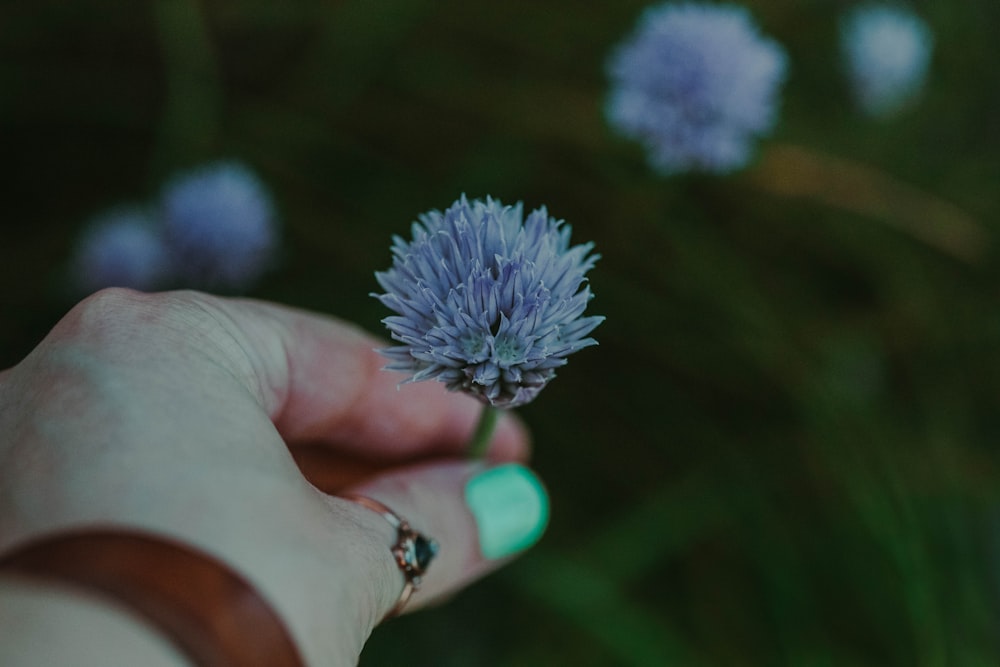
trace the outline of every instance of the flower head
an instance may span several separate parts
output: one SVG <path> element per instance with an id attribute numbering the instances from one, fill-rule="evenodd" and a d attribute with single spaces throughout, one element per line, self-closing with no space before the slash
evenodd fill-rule
<path id="1" fill-rule="evenodd" d="M 154 222 L 146 213 L 136 208 L 119 208 L 106 213 L 94 219 L 79 237 L 74 253 L 72 271 L 76 284 L 89 293 L 105 287 L 126 287 L 143 290 L 156 289 L 162 287 L 170 272 L 169 254 Z"/>
<path id="2" fill-rule="evenodd" d="M 393 339 L 403 344 L 380 351 L 392 361 L 385 368 L 413 373 L 408 382 L 436 378 L 453 391 L 464 391 L 496 407 L 513 408 L 531 401 L 575 351 L 597 343 L 587 335 L 605 318 L 582 315 L 592 295 L 584 277 L 599 257 L 591 253 L 593 243 L 570 246 L 570 226 L 549 216 L 544 206 L 524 216 L 521 203 L 508 207 L 493 199 L 468 201 L 464 195 L 443 213 L 436 210 L 423 214 L 412 226 L 412 240 L 394 237 L 392 246 L 393 266 L 375 277 L 386 293 L 373 295 L 397 314 L 383 319 Z"/>
<path id="3" fill-rule="evenodd" d="M 776 121 L 778 92 L 786 75 L 786 54 L 778 44 L 760 34 L 747 10 L 734 4 L 668 3 L 649 7 L 641 17 L 634 33 L 616 49 L 607 63 L 612 86 L 606 109 L 609 121 L 623 134 L 645 144 L 651 165 L 664 175 L 691 170 L 724 173 L 743 167 L 750 159 L 753 139 L 771 130 Z"/>
<path id="4" fill-rule="evenodd" d="M 926 77 L 933 45 L 933 36 L 926 23 L 906 9 L 887 5 L 864 5 L 856 8 L 845 17 L 840 26 L 841 45 L 848 77 L 858 106 L 865 112 L 874 116 L 889 116 L 901 110 L 918 94 Z"/>
<path id="5" fill-rule="evenodd" d="M 259 179 L 244 165 L 234 162 L 221 162 L 206 166 L 176 177 L 166 185 L 162 193 L 161 206 L 165 237 L 172 250 L 181 280 L 191 286 L 204 287 L 239 288 L 249 287 L 272 263 L 277 246 L 276 217 L 270 196 Z"/>

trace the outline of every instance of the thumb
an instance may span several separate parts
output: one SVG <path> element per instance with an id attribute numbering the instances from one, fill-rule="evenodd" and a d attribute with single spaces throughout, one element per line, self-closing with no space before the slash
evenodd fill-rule
<path id="1" fill-rule="evenodd" d="M 393 518 L 384 516 L 376 506 L 381 504 L 422 535 L 435 541 L 437 549 L 404 609 L 412 611 L 450 594 L 496 568 L 538 541 L 545 529 L 549 514 L 548 496 L 538 477 L 524 466 L 512 463 L 491 467 L 481 463 L 449 461 L 442 463 L 427 463 L 396 469 L 348 490 L 345 495 L 361 495 L 362 501 L 343 499 L 358 522 L 370 530 L 374 539 L 384 544 L 385 561 L 371 564 L 372 591 L 384 591 L 375 622 L 393 610 L 405 587 L 406 577 L 392 552 L 400 537 Z M 374 506 L 362 498 L 377 501 Z"/>

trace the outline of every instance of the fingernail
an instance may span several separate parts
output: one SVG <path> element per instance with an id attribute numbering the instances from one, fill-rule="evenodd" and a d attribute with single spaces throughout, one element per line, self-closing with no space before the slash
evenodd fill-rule
<path id="1" fill-rule="evenodd" d="M 476 520 L 483 555 L 491 559 L 501 558 L 528 548 L 538 541 L 545 529 L 550 514 L 547 494 L 539 479 L 528 468 L 515 464 L 505 464 L 487 470 L 474 477 L 467 483 L 465 495 L 467 504 Z"/>

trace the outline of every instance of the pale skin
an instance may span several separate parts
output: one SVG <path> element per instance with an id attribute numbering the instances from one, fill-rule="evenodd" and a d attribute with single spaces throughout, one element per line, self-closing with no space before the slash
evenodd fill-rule
<path id="1" fill-rule="evenodd" d="M 281 615 L 309 665 L 354 665 L 369 634 L 396 601 L 404 582 L 389 552 L 395 532 L 382 517 L 351 502 L 320 492 L 306 480 L 289 453 L 290 444 L 307 442 L 335 453 L 372 460 L 375 473 L 345 490 L 379 499 L 442 545 L 408 611 L 448 595 L 502 564 L 481 556 L 474 519 L 463 502 L 464 483 L 484 465 L 463 458 L 463 449 L 479 414 L 479 403 L 432 383 L 397 386 L 404 376 L 380 370 L 385 361 L 373 350 L 385 343 L 335 319 L 261 302 L 218 298 L 190 291 L 150 295 L 124 290 L 105 290 L 78 304 L 20 364 L 0 374 L 0 553 L 44 533 L 96 524 L 141 528 L 180 540 L 214 555 L 248 578 Z M 57 585 L 28 580 L 0 574 L 0 665 L 187 665 L 185 659 L 159 634 L 113 603 Z M 489 462 L 526 461 L 529 448 L 527 432 L 507 415 L 499 421 L 489 452 Z"/>

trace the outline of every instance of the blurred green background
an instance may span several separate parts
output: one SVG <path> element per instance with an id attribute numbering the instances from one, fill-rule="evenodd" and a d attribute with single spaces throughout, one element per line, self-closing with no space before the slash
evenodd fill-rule
<path id="1" fill-rule="evenodd" d="M 575 241 L 594 240 L 603 258 L 591 275 L 600 346 L 579 353 L 537 401 L 519 411 L 536 435 L 536 466 L 553 496 L 552 523 L 540 547 L 439 608 L 379 627 L 362 656 L 362 665 L 999 665 L 998 630 L 1000 333 L 998 236 L 1000 163 L 998 1 L 912 2 L 937 37 L 927 93 L 917 106 L 889 122 L 864 119 L 851 106 L 837 56 L 836 21 L 851 2 L 764 0 L 745 3 L 768 34 L 786 46 L 792 63 L 779 127 L 750 168 L 731 177 L 656 177 L 646 168 L 641 148 L 614 136 L 603 121 L 606 53 L 633 25 L 645 2 L 358 0 L 336 2 L 236 0 L 39 0 L 0 5 L 0 144 L 9 169 L 3 180 L 5 229 L 0 255 L 0 366 L 17 363 L 73 302 L 64 268 L 85 219 L 116 203 L 151 199 L 170 173 L 221 157 L 245 160 L 269 183 L 281 212 L 285 249 L 282 264 L 251 295 L 335 314 L 380 331 L 373 271 L 389 266 L 388 241 L 423 210 L 446 207 L 462 192 L 548 209 L 573 224 Z"/>

